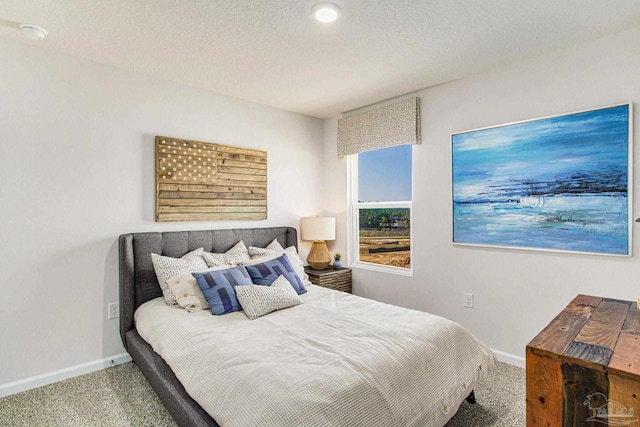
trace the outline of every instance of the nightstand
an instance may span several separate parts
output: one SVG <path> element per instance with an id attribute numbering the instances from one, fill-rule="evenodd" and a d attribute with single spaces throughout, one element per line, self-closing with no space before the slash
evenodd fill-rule
<path id="1" fill-rule="evenodd" d="M 337 270 L 330 266 L 329 268 L 322 270 L 315 270 L 307 266 L 304 269 L 309 276 L 309 280 L 315 285 L 317 285 L 340 291 L 351 293 L 352 289 L 352 270 L 349 268 L 344 268 Z"/>

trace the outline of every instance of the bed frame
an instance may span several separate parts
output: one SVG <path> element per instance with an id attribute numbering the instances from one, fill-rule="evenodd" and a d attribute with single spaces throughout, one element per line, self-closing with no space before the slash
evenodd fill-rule
<path id="1" fill-rule="evenodd" d="M 197 426 L 219 426 L 213 418 L 196 402 L 187 393 L 168 365 L 139 335 L 134 324 L 134 311 L 145 302 L 163 295 L 156 277 L 150 255 L 152 253 L 173 257 L 180 257 L 190 251 L 203 247 L 206 252 L 224 253 L 242 239 L 247 246 L 265 247 L 275 238 L 284 247 L 297 246 L 297 230 L 291 227 L 273 227 L 266 228 L 169 232 L 151 232 L 124 234 L 119 237 L 120 325 L 120 334 L 125 348 L 177 423 L 182 427 Z"/>

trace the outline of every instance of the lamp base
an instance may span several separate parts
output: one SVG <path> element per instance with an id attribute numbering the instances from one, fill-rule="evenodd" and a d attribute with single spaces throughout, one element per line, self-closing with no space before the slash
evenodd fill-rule
<path id="1" fill-rule="evenodd" d="M 307 257 L 307 261 L 312 269 L 321 270 L 327 269 L 331 262 L 331 258 L 328 249 L 324 240 L 316 240 L 313 244 Z"/>

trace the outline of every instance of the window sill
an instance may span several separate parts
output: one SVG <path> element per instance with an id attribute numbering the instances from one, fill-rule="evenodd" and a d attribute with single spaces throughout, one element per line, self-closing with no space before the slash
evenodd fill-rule
<path id="1" fill-rule="evenodd" d="M 348 265 L 353 269 L 359 269 L 391 274 L 403 276 L 413 276 L 413 272 L 412 268 L 408 269 L 377 264 L 360 262 L 355 262 Z"/>

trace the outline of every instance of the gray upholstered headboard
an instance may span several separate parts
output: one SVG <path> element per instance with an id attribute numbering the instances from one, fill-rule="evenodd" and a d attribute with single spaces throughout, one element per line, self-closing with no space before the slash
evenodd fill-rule
<path id="1" fill-rule="evenodd" d="M 134 233 L 121 235 L 119 239 L 120 323 L 120 332 L 125 348 L 127 347 L 125 333 L 134 327 L 133 317 L 136 309 L 145 302 L 162 295 L 160 287 L 155 274 L 150 254 L 154 253 L 172 257 L 180 257 L 190 251 L 202 247 L 208 252 L 223 253 L 242 239 L 247 246 L 266 247 L 273 239 L 277 239 L 283 247 L 297 246 L 297 232 L 295 228 L 289 227 L 272 227 L 267 228 L 167 232 L 152 232 Z"/>

